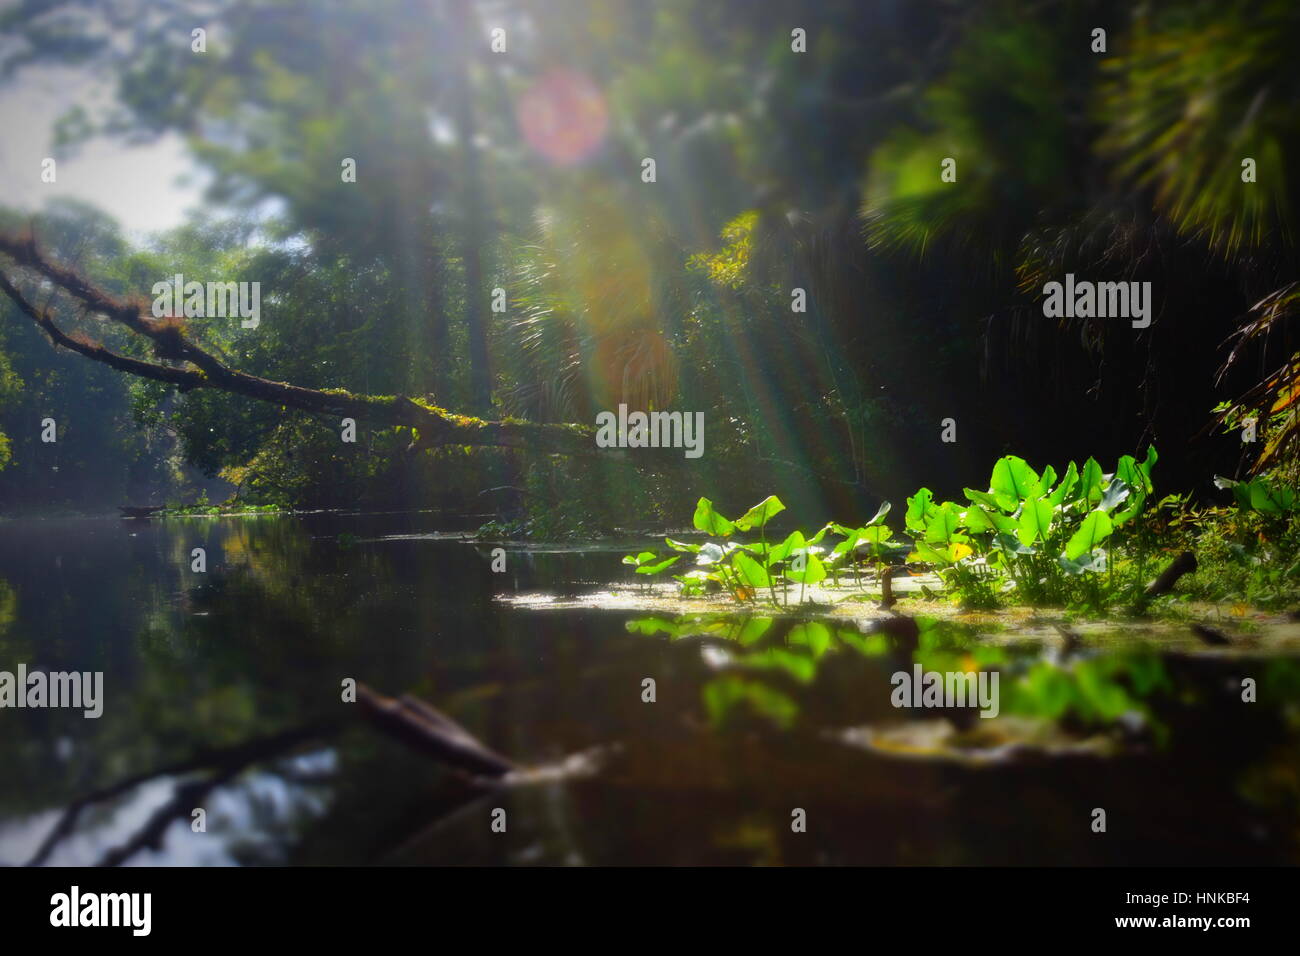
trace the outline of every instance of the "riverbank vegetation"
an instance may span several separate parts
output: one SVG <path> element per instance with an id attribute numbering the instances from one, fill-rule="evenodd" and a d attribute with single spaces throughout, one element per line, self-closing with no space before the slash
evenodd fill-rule
<path id="1" fill-rule="evenodd" d="M 1149 612 L 1153 601 L 1171 594 L 1183 574 L 1191 577 L 1179 596 L 1295 610 L 1300 604 L 1300 501 L 1291 487 L 1264 475 L 1246 481 L 1218 480 L 1234 496 L 1231 506 L 1198 508 L 1176 494 L 1155 501 L 1152 471 L 1159 457 L 1153 445 L 1142 460 L 1126 455 L 1108 472 L 1091 456 L 1080 466 L 1071 461 L 1060 476 L 1050 464 L 1039 473 L 1020 457 L 1006 456 L 995 462 L 987 490 L 964 489 L 965 502 L 937 501 L 927 487 L 909 497 L 898 536 L 886 523 L 892 508 L 887 501 L 861 528 L 830 521 L 814 533 L 796 529 L 781 537 L 768 529 L 786 505 L 771 495 L 734 520 L 721 515 L 707 497 L 699 499 L 693 517 L 694 528 L 709 538 L 699 544 L 666 537 L 667 554 L 644 550 L 623 559 L 639 577 L 672 576 L 684 597 L 718 592 L 739 602 L 776 608 L 871 598 L 887 609 L 895 603 L 893 576 L 927 571 L 939 578 L 939 587 L 921 587 L 927 598 L 944 594 L 966 609 L 991 609 L 1010 604 L 1079 609 L 1095 613 L 1124 609 L 1137 614 Z"/>

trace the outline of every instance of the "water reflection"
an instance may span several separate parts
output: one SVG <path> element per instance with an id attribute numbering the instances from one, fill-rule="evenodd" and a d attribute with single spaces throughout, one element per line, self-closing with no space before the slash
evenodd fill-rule
<path id="1" fill-rule="evenodd" d="M 511 606 L 495 598 L 519 591 L 579 592 L 621 578 L 620 548 L 513 553 L 506 574 L 492 574 L 488 549 L 464 543 L 432 516 L 317 516 L 231 520 L 10 522 L 0 526 L 0 669 L 104 670 L 107 704 L 99 721 L 55 710 L 0 710 L 0 863 L 29 861 L 73 802 L 119 781 L 148 778 L 84 809 L 46 863 L 95 862 L 126 847 L 154 821 L 158 847 L 140 846 L 127 863 L 1089 863 L 1296 862 L 1300 857 L 1300 667 L 1294 657 L 1205 655 L 1119 638 L 1077 649 L 926 619 L 874 625 L 728 614 L 660 615 Z M 350 719 L 339 688 L 349 676 L 390 694 L 412 693 L 442 709 L 493 749 L 546 769 L 495 788 L 469 782 Z M 892 707 L 892 674 L 921 671 L 999 674 L 1000 713 L 989 721 L 969 708 Z M 187 813 L 159 824 L 157 815 L 179 791 L 217 777 L 204 796 L 208 832 L 194 833 Z M 226 756 L 268 738 L 282 745 L 232 769 Z M 1113 826 L 1104 838 L 1090 832 L 1090 811 L 1106 806 Z M 190 572 L 190 550 L 207 548 L 208 573 Z M 1258 681 L 1258 703 L 1241 703 L 1241 678 Z M 493 808 L 507 811 L 506 834 L 489 828 Z M 807 833 L 790 830 L 794 807 L 807 813 Z M 206 753 L 209 763 L 154 778 L 159 768 L 184 767 Z M 599 753 L 597 768 L 564 764 Z M 655 680 L 655 702 L 643 700 L 644 679 Z"/>

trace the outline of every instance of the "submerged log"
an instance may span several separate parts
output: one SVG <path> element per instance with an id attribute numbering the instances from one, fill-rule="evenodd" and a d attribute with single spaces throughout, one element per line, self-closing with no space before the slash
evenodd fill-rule
<path id="1" fill-rule="evenodd" d="M 499 778 L 514 769 L 514 764 L 507 758 L 490 750 L 459 725 L 429 705 L 409 695 L 396 699 L 384 696 L 363 685 L 357 685 L 357 700 L 363 717 L 378 729 L 418 751 L 435 757 L 457 769 L 479 776 Z"/>

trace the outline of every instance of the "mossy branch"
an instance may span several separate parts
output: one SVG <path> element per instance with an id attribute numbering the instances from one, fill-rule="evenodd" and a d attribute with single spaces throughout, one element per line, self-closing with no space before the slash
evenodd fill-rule
<path id="1" fill-rule="evenodd" d="M 0 249 L 18 268 L 37 274 L 77 301 L 88 313 L 102 315 L 150 341 L 157 362 L 127 356 L 60 329 L 48 309 L 35 306 L 17 286 L 9 274 L 0 269 L 0 289 L 49 337 L 53 344 L 131 375 L 169 384 L 183 392 L 206 387 L 323 416 L 348 417 L 384 426 L 410 427 L 416 431 L 415 449 L 427 449 L 447 445 L 506 447 L 535 452 L 584 456 L 596 452 L 592 427 L 573 424 L 542 424 L 513 419 L 493 421 L 455 414 L 424 401 L 401 396 L 376 396 L 352 393 L 342 389 L 312 389 L 259 377 L 233 368 L 192 341 L 178 324 L 149 317 L 145 301 L 120 299 L 97 287 L 90 279 L 45 257 L 31 234 L 0 236 Z"/>

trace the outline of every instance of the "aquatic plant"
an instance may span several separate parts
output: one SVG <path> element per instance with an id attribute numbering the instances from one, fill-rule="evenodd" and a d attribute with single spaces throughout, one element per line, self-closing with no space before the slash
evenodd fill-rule
<path id="1" fill-rule="evenodd" d="M 859 528 L 830 521 L 811 536 L 796 528 L 778 542 L 767 540 L 767 524 L 786 507 L 777 496 L 768 496 L 735 520 L 722 515 L 707 497 L 697 500 L 693 526 L 712 540 L 700 544 L 665 538 L 671 550 L 695 556 L 697 568 L 674 576 L 684 597 L 718 590 L 746 603 L 762 599 L 774 606 L 787 606 L 794 591 L 800 604 L 830 577 L 838 589 L 841 575 L 850 573 L 859 588 L 864 567 L 882 585 L 899 558 L 935 569 L 947 589 L 967 606 L 994 607 L 1012 590 L 1024 601 L 1100 608 L 1143 575 L 1148 547 L 1130 535 L 1138 573 L 1116 581 L 1114 548 L 1141 513 L 1154 489 L 1151 475 L 1159 455 L 1151 446 L 1142 462 L 1128 454 L 1109 473 L 1091 456 L 1080 466 L 1071 461 L 1060 476 L 1050 464 L 1040 474 L 1019 456 L 1005 455 L 994 464 L 986 492 L 965 487 L 967 502 L 937 501 L 925 486 L 909 497 L 903 523 L 912 540 L 910 550 L 884 522 L 892 507 L 885 501 L 872 519 Z M 678 561 L 647 551 L 623 559 L 641 575 L 663 574 Z M 1270 508 L 1293 507 L 1295 497 L 1287 490 L 1260 490 L 1253 485 L 1245 500 Z M 758 540 L 741 540 L 738 534 L 758 534 Z M 828 547 L 830 535 L 840 540 Z"/>

